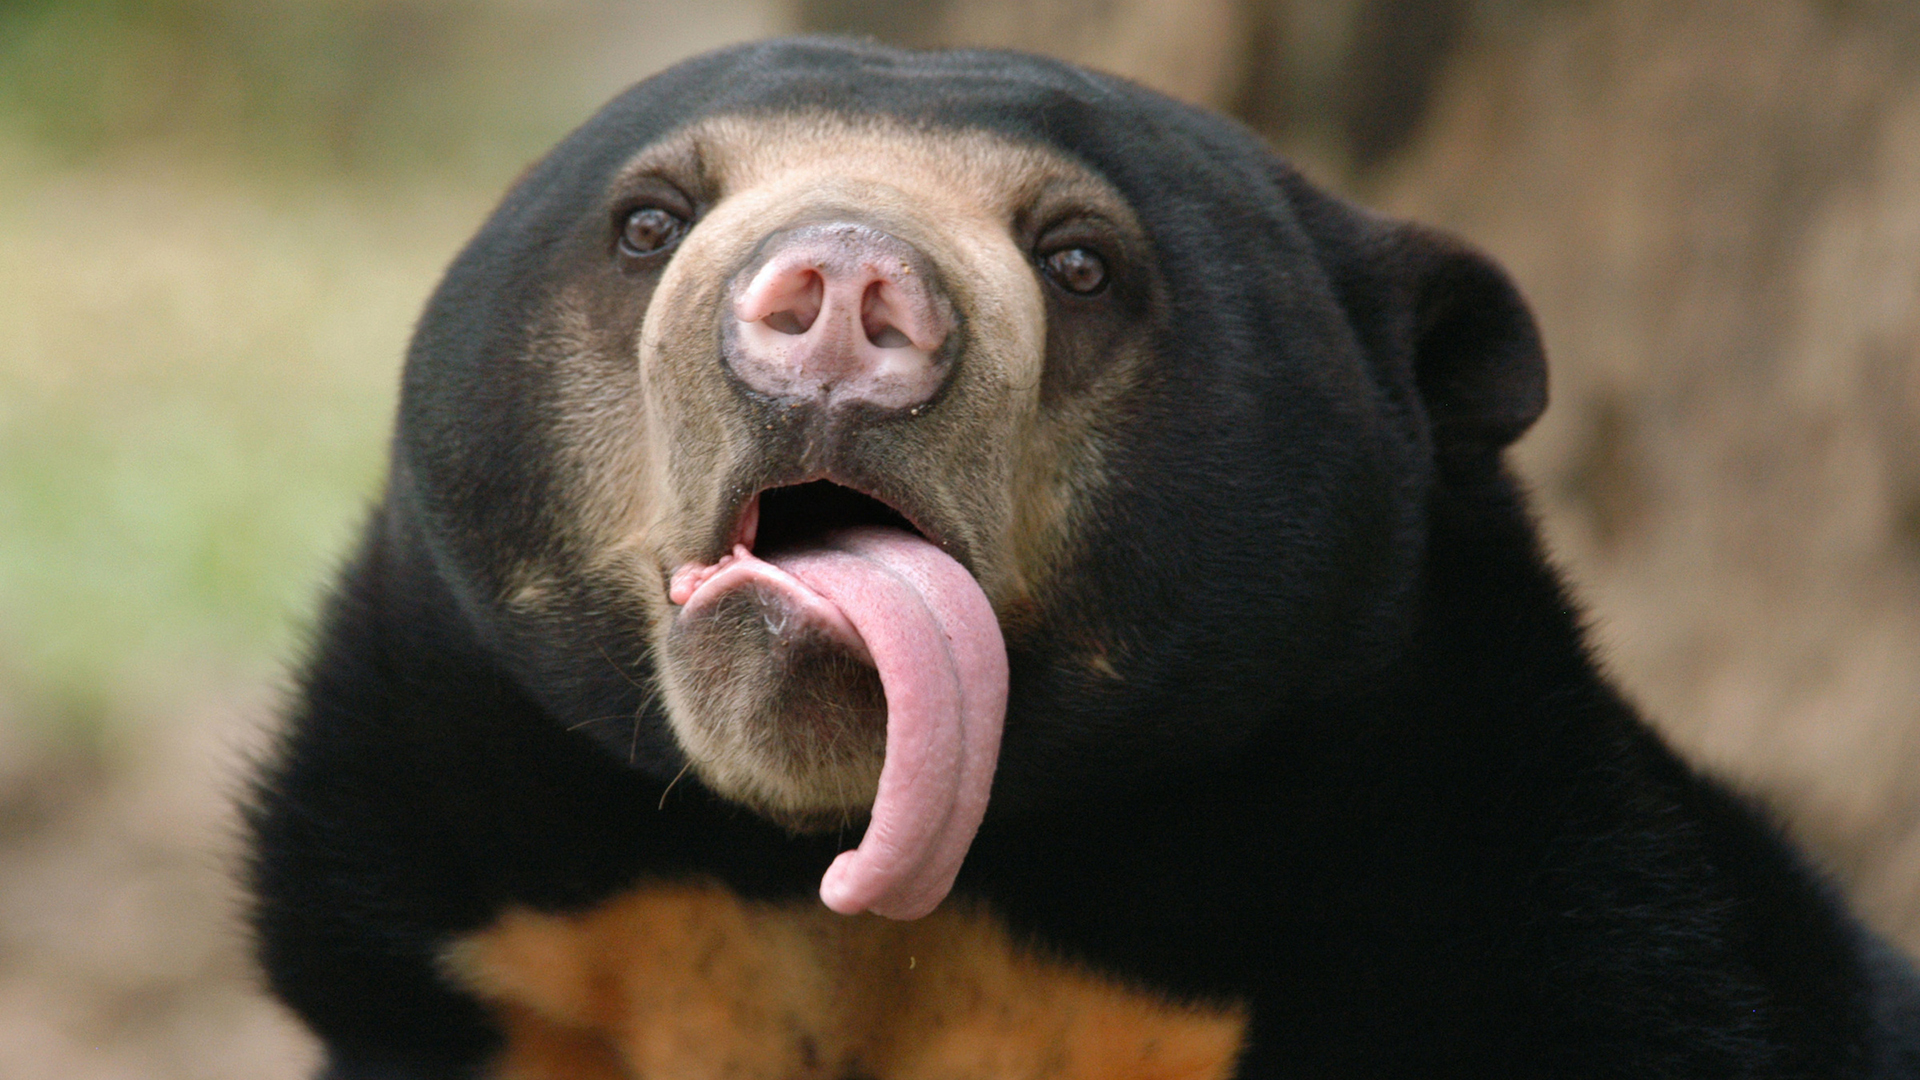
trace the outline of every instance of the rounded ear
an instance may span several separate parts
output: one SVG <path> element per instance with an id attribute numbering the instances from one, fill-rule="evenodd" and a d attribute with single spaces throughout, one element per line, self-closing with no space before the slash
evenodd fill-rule
<path id="1" fill-rule="evenodd" d="M 1547 370 L 1541 338 L 1529 308 L 1505 272 L 1488 258 L 1452 237 L 1410 225 L 1402 232 L 1395 256 L 1413 305 L 1413 366 L 1418 389 L 1428 414 L 1436 450 L 1443 462 L 1460 462 L 1496 453 L 1516 440 L 1539 418 L 1547 402 Z"/>

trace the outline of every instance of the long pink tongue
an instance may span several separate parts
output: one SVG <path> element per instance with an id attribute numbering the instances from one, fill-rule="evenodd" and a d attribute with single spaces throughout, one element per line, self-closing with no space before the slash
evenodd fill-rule
<path id="1" fill-rule="evenodd" d="M 862 638 L 882 680 L 888 710 L 886 751 L 869 827 L 857 848 L 839 855 L 823 877 L 819 893 L 827 906 L 842 915 L 869 911 L 895 919 L 914 919 L 931 912 L 947 894 L 984 815 L 997 758 L 1007 696 L 1007 661 L 999 625 L 980 586 L 955 560 L 924 539 L 900 529 L 858 527 L 830 534 L 822 547 L 773 558 L 773 563 L 835 605 Z"/>

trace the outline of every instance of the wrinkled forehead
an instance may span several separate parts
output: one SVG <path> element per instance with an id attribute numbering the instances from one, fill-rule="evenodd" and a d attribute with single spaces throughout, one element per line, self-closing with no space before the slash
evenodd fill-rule
<path id="1" fill-rule="evenodd" d="M 1067 211 L 1109 219 L 1116 226 L 1133 227 L 1133 216 L 1124 199 L 1094 172 L 1059 150 L 982 129 L 915 124 L 881 115 L 845 115 L 813 110 L 798 112 L 761 112 L 709 117 L 683 128 L 636 154 L 618 173 L 616 191 L 658 176 L 675 181 L 701 202 L 717 203 L 751 193 L 758 201 L 785 195 L 819 204 L 841 203 L 871 212 L 908 211 L 921 218 L 1003 222 L 1017 229 L 1044 224 L 1027 218 Z"/>

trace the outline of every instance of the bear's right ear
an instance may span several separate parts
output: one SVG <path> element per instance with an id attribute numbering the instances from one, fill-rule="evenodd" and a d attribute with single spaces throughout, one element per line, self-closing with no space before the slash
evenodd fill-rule
<path id="1" fill-rule="evenodd" d="M 1413 367 L 1419 393 L 1429 418 L 1434 445 L 1442 463 L 1462 463 L 1494 454 L 1512 443 L 1539 418 L 1547 402 L 1547 370 L 1540 334 L 1528 306 L 1504 271 L 1490 259 L 1450 236 L 1416 226 L 1402 226 L 1393 248 L 1391 273 L 1404 283 L 1412 306 Z"/>

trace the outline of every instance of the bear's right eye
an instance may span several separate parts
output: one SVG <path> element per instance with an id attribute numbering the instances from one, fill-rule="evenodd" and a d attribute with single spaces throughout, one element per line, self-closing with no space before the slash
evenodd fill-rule
<path id="1" fill-rule="evenodd" d="M 1103 256 L 1089 248 L 1076 246 L 1058 250 L 1045 257 L 1043 264 L 1049 277 L 1067 291 L 1079 295 L 1092 295 L 1100 291 L 1107 283 L 1109 273 Z"/>
<path id="2" fill-rule="evenodd" d="M 635 258 L 657 254 L 673 246 L 687 230 L 686 219 L 660 206 L 642 206 L 630 211 L 623 224 L 619 242 L 622 255 Z"/>

